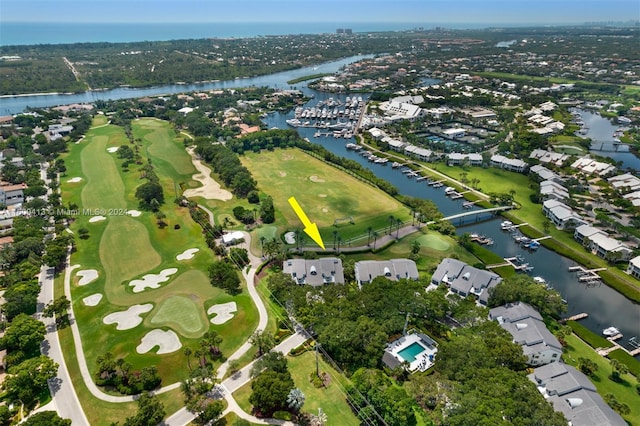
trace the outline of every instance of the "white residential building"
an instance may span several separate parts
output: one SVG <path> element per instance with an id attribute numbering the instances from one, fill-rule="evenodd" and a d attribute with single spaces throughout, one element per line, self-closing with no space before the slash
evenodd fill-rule
<path id="1" fill-rule="evenodd" d="M 603 231 L 585 224 L 576 228 L 574 232 L 574 239 L 579 242 L 601 258 L 609 260 L 614 256 L 618 256 L 618 260 L 623 261 L 630 260 L 632 253 L 632 249 L 626 244 L 610 237 Z M 612 253 L 619 253 L 615 255 Z"/>
<path id="2" fill-rule="evenodd" d="M 561 180 L 560 176 L 545 167 L 541 165 L 530 166 L 529 172 L 535 174 L 543 181 L 549 180 L 557 182 Z"/>
<path id="3" fill-rule="evenodd" d="M 640 280 L 640 256 L 637 256 L 629 261 L 629 264 L 626 273 L 634 277 L 635 278 Z"/>
<path id="4" fill-rule="evenodd" d="M 543 212 L 554 224 L 559 229 L 574 229 L 579 226 L 587 223 L 569 207 L 562 203 L 556 200 L 548 200 L 543 203 Z"/>
<path id="5" fill-rule="evenodd" d="M 408 145 L 404 147 L 404 153 L 417 159 L 421 161 L 429 162 L 434 160 L 435 158 L 433 151 L 429 150 L 430 149 L 423 148 L 408 144 Z"/>
<path id="6" fill-rule="evenodd" d="M 529 158 L 533 159 L 537 159 L 541 163 L 550 163 L 554 164 L 558 166 L 562 166 L 569 157 L 569 155 L 540 149 L 535 149 L 530 154 Z"/>
<path id="7" fill-rule="evenodd" d="M 419 106 L 408 103 L 404 103 L 392 101 L 388 101 L 380 104 L 379 108 L 387 114 L 393 120 L 398 120 L 403 119 L 412 120 L 418 118 L 421 114 L 421 109 Z"/>
<path id="8" fill-rule="evenodd" d="M 450 166 L 461 165 L 466 161 L 469 165 L 474 166 L 481 166 L 483 162 L 483 159 L 481 154 L 472 153 L 468 154 L 456 153 L 448 153 L 447 156 L 447 164 Z"/>
<path id="9" fill-rule="evenodd" d="M 490 309 L 489 318 L 498 322 L 500 326 L 510 333 L 513 337 L 514 343 L 518 344 L 522 347 L 524 355 L 527 357 L 527 363 L 533 366 L 539 366 L 559 361 L 562 354 L 562 346 L 556 337 L 549 331 L 545 325 L 542 317 L 534 308 L 522 301 Z"/>
<path id="10" fill-rule="evenodd" d="M 620 175 L 609 178 L 608 181 L 615 189 L 623 193 L 633 192 L 636 191 L 640 191 L 640 178 L 635 176 L 630 173 L 627 173 Z"/>
<path id="11" fill-rule="evenodd" d="M 570 198 L 569 193 L 566 188 L 554 181 L 550 180 L 545 180 L 540 183 L 540 195 L 542 200 L 544 201 L 552 199 L 559 201 L 563 201 Z"/>
<path id="12" fill-rule="evenodd" d="M 575 161 L 571 166 L 573 168 L 581 171 L 586 174 L 595 174 L 599 176 L 606 176 L 616 172 L 617 168 L 609 163 L 599 162 L 592 159 L 583 157 Z"/>
<path id="13" fill-rule="evenodd" d="M 528 164 L 522 160 L 518 159 L 513 159 L 500 155 L 493 155 L 491 158 L 491 164 L 494 166 L 511 171 L 517 172 L 521 173 L 527 170 Z"/>

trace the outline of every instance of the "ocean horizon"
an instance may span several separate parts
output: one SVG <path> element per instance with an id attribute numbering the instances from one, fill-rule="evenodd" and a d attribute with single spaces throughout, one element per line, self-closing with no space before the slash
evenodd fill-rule
<path id="1" fill-rule="evenodd" d="M 347 28 L 357 33 L 412 30 L 418 28 L 432 29 L 436 27 L 442 27 L 454 29 L 478 29 L 499 26 L 505 27 L 522 26 L 527 24 L 453 24 L 390 22 L 224 22 L 198 23 L 83 23 L 75 22 L 67 23 L 59 22 L 3 22 L 0 26 L 0 47 L 49 44 L 98 43 L 102 42 L 115 43 L 213 38 L 240 38 L 275 35 L 318 34 L 336 33 L 338 28 Z"/>

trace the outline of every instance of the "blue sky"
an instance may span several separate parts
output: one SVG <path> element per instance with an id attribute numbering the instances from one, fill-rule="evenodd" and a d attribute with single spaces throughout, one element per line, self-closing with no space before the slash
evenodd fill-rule
<path id="1" fill-rule="evenodd" d="M 640 19 L 640 0 L 419 0 L 104 0 L 0 0 L 0 22 L 173 22 L 372 22 L 451 23 L 535 23 L 539 24 L 578 23 L 589 21 L 623 21 Z"/>

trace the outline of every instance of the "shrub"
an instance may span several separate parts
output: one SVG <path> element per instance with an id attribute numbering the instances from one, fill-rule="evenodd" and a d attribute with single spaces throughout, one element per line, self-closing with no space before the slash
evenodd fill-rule
<path id="1" fill-rule="evenodd" d="M 292 420 L 292 414 L 287 411 L 275 411 L 273 414 L 273 418 L 281 420 L 290 421 Z"/>

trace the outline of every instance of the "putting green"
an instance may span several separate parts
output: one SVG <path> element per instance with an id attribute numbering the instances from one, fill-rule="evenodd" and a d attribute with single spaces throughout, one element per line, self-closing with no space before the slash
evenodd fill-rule
<path id="1" fill-rule="evenodd" d="M 180 295 L 171 296 L 161 302 L 155 313 L 150 316 L 150 324 L 157 327 L 168 326 L 176 330 L 185 337 L 192 338 L 200 337 L 208 328 L 204 311 L 201 303 L 196 303 L 197 297 L 189 297 Z"/>
<path id="2" fill-rule="evenodd" d="M 168 122 L 151 119 L 140 119 L 135 123 L 138 128 L 146 132 L 144 138 L 152 143 L 148 146 L 148 151 L 152 156 L 165 161 L 170 164 L 179 175 L 192 174 L 197 172 L 193 163 L 191 157 L 180 144 L 175 142 L 175 134 Z"/>
<path id="3" fill-rule="evenodd" d="M 421 245 L 438 251 L 445 251 L 451 248 L 451 244 L 447 241 L 445 241 L 441 235 L 437 234 L 428 234 L 420 237 L 416 239 Z"/>

